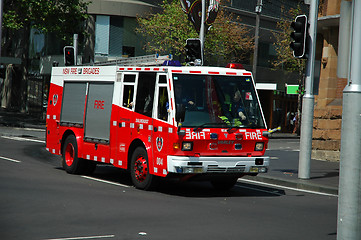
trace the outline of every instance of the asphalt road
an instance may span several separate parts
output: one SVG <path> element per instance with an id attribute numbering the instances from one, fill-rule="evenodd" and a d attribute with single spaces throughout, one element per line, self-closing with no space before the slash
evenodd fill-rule
<path id="1" fill-rule="evenodd" d="M 281 187 L 272 187 L 241 181 L 228 193 L 217 193 L 208 183 L 186 183 L 164 182 L 159 190 L 151 192 L 141 191 L 132 187 L 128 176 L 124 171 L 105 165 L 98 166 L 95 173 L 90 176 L 69 175 L 61 169 L 60 158 L 47 152 L 41 140 L 30 138 L 0 137 L 0 239 L 34 239 L 38 240 L 51 239 L 152 239 L 157 240 L 168 239 L 265 239 L 269 240 L 292 239 L 336 239 L 337 207 L 337 197 L 313 194 L 285 189 Z"/>

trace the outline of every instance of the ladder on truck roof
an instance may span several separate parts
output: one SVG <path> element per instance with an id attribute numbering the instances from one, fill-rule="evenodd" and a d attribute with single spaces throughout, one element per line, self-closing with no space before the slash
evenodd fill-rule
<path id="1" fill-rule="evenodd" d="M 99 66 L 108 66 L 112 65 L 127 66 L 154 66 L 161 65 L 165 62 L 163 61 L 168 61 L 172 60 L 172 54 L 160 56 L 159 54 L 151 54 L 153 55 L 149 55 L 134 57 L 122 58 L 114 60 L 107 61 L 101 62 L 95 62 L 94 65 Z"/>

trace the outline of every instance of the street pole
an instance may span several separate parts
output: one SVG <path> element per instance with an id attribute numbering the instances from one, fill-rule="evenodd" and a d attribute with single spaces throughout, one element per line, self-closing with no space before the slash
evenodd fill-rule
<path id="1" fill-rule="evenodd" d="M 253 77 L 256 81 L 257 68 L 258 52 L 259 39 L 260 17 L 262 9 L 262 0 L 257 0 L 257 5 L 255 10 L 256 14 L 256 18 L 255 35 L 255 42 L 253 58 L 253 64 L 252 71 Z"/>
<path id="2" fill-rule="evenodd" d="M 204 50 L 205 32 L 205 25 L 206 7 L 206 0 L 202 0 L 202 10 L 201 23 L 199 37 L 201 44 L 201 61 L 202 61 L 201 65 L 203 65 L 204 61 Z"/>
<path id="3" fill-rule="evenodd" d="M 73 40 L 74 54 L 75 58 L 74 56 L 75 60 L 74 58 L 74 64 L 77 65 L 78 51 L 78 34 L 74 34 L 73 36 Z"/>
<path id="4" fill-rule="evenodd" d="M 309 52 L 306 71 L 305 88 L 305 94 L 303 97 L 302 105 L 301 124 L 300 146 L 299 161 L 299 165 L 298 178 L 303 179 L 310 179 L 310 168 L 312 149 L 312 136 L 313 126 L 314 104 L 313 86 L 315 58 L 316 42 L 318 11 L 319 0 L 311 0 L 309 16 L 309 37 L 308 46 Z"/>
<path id="5" fill-rule="evenodd" d="M 352 0 L 352 12 L 351 35 L 350 68 L 347 85 L 343 91 L 343 112 L 342 117 L 341 140 L 340 170 L 339 187 L 337 237 L 338 240 L 357 240 L 361 239 L 361 103 L 361 70 L 360 66 L 361 62 L 361 31 L 360 27 L 361 21 L 361 0 Z"/>
<path id="6" fill-rule="evenodd" d="M 2 43 L 1 45 L 2 41 L 2 24 L 3 8 L 3 0 L 0 0 L 0 56 L 1 58 Z"/>

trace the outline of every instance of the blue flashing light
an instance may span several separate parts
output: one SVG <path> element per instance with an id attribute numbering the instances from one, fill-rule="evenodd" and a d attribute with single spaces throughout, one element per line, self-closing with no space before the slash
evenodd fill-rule
<path id="1" fill-rule="evenodd" d="M 180 62 L 177 60 L 167 60 L 165 61 L 164 61 L 162 65 L 165 66 L 181 66 Z"/>

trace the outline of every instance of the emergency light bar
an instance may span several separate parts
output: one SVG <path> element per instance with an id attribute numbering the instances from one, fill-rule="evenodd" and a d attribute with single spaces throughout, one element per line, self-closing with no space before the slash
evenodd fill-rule
<path id="1" fill-rule="evenodd" d="M 228 63 L 226 66 L 226 68 L 239 69 L 244 69 L 243 65 L 239 63 Z"/>
<path id="2" fill-rule="evenodd" d="M 239 63 L 228 63 L 226 67 L 227 68 L 242 69 L 244 69 L 243 65 Z"/>

